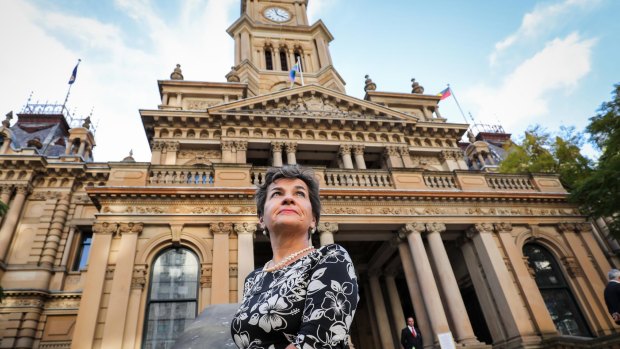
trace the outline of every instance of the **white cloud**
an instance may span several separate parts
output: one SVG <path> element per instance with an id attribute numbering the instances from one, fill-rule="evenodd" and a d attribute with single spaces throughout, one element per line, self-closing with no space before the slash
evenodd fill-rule
<path id="1" fill-rule="evenodd" d="M 308 6 L 307 11 L 308 19 L 310 24 L 314 23 L 324 16 L 321 14 L 328 12 L 329 8 L 336 5 L 339 0 L 311 0 L 311 6 Z"/>
<path id="2" fill-rule="evenodd" d="M 534 38 L 553 28 L 559 23 L 566 20 L 566 15 L 574 11 L 582 11 L 592 7 L 601 1 L 599 0 L 565 0 L 559 3 L 554 3 L 536 7 L 533 11 L 525 14 L 519 27 L 516 32 L 511 34 L 504 39 L 496 43 L 494 49 L 489 58 L 491 65 L 495 63 L 499 55 L 512 46 L 521 41 Z"/>
<path id="3" fill-rule="evenodd" d="M 501 119 L 503 126 L 510 131 L 522 130 L 528 125 L 545 122 L 543 118 L 550 117 L 548 106 L 550 93 L 560 90 L 569 92 L 591 71 L 591 54 L 596 39 L 583 39 L 575 32 L 562 39 L 557 38 L 547 43 L 545 48 L 518 66 L 512 73 L 507 76 L 499 87 L 494 87 L 486 85 L 479 85 L 466 92 L 466 98 L 477 106 L 477 122 L 495 124 L 497 119 Z"/>
<path id="4" fill-rule="evenodd" d="M 108 23 L 93 17 L 75 15 L 22 1 L 0 2 L 0 21 L 14 34 L 0 36 L 0 46 L 7 49 L 0 59 L 3 78 L 12 84 L 0 84 L 0 111 L 18 110 L 31 90 L 35 92 L 35 99 L 63 101 L 68 86 L 67 81 L 78 57 L 82 59 L 76 82 L 72 88 L 69 105 L 81 115 L 88 114 L 93 106 L 95 123 L 100 122 L 96 136 L 97 146 L 94 150 L 96 161 L 119 161 L 133 148 L 137 161 L 150 161 L 150 153 L 139 116 L 138 109 L 156 109 L 159 99 L 156 80 L 168 78 L 176 63 L 181 63 L 185 80 L 222 81 L 233 63 L 233 40 L 224 31 L 237 16 L 238 0 L 194 0 L 180 3 L 178 13 L 159 13 L 150 0 L 117 0 L 118 15 L 134 21 L 139 31 L 129 31 L 117 23 Z M 29 66 L 27 71 L 10 67 Z"/>

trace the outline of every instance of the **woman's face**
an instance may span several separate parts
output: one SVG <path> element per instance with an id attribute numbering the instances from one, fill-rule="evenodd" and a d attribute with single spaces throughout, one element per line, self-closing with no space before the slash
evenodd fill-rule
<path id="1" fill-rule="evenodd" d="M 301 179 L 280 178 L 272 183 L 268 188 L 264 209 L 264 216 L 260 218 L 261 223 L 265 225 L 269 231 L 278 233 L 287 231 L 307 233 L 309 228 L 314 228 L 316 223 L 312 213 L 312 209 L 307 185 Z"/>

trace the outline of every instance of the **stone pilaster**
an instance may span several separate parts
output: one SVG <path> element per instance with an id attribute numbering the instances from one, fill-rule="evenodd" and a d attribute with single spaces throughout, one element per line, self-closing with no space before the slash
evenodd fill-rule
<path id="1" fill-rule="evenodd" d="M 22 210 L 27 196 L 31 189 L 29 185 L 16 185 L 16 193 L 14 198 L 10 205 L 0 229 L 0 261 L 2 262 L 6 261 L 6 257 Z"/>
<path id="2" fill-rule="evenodd" d="M 233 227 L 232 223 L 219 222 L 210 225 L 213 236 L 213 258 L 212 283 L 211 304 L 225 304 L 230 302 L 229 271 L 229 235 L 233 232 Z"/>
<path id="3" fill-rule="evenodd" d="M 394 146 L 386 146 L 384 150 L 383 155 L 385 159 L 387 167 L 390 168 L 402 168 L 403 164 L 401 156 L 399 152 L 398 147 Z"/>
<path id="4" fill-rule="evenodd" d="M 398 148 L 398 151 L 400 155 L 402 163 L 403 163 L 403 167 L 407 168 L 411 168 L 415 167 L 409 153 L 409 148 L 406 146 L 402 146 Z"/>
<path id="5" fill-rule="evenodd" d="M 253 245 L 254 235 L 257 229 L 256 223 L 251 223 L 246 222 L 242 223 L 234 224 L 234 229 L 237 234 L 238 248 L 237 259 L 238 257 L 238 270 L 237 283 L 238 301 L 241 302 L 243 298 L 244 284 L 245 279 L 254 268 L 254 254 Z"/>
<path id="6" fill-rule="evenodd" d="M 236 163 L 241 164 L 245 164 L 247 160 L 247 152 L 248 142 L 246 141 L 235 141 L 234 143 L 236 150 Z"/>
<path id="7" fill-rule="evenodd" d="M 70 201 L 70 193 L 62 193 L 53 214 L 52 221 L 44 246 L 40 262 L 43 266 L 51 267 L 54 263 L 61 237 L 65 224 L 68 213 Z"/>

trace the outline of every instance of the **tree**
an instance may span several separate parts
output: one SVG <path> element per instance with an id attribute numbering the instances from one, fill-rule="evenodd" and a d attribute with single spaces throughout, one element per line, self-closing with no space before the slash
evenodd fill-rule
<path id="1" fill-rule="evenodd" d="M 574 127 L 562 127 L 559 135 L 551 135 L 539 126 L 529 126 L 520 142 L 511 142 L 506 146 L 507 156 L 500 164 L 499 171 L 503 173 L 558 173 L 564 186 L 570 189 L 575 186 L 578 181 L 585 177 L 591 172 L 592 162 L 586 157 L 581 154 L 580 149 L 584 142 L 584 135 L 575 131 Z"/>
<path id="2" fill-rule="evenodd" d="M 608 226 L 610 233 L 620 238 L 620 84 L 616 84 L 612 93 L 613 97 L 611 101 L 603 103 L 595 116 L 591 118 L 586 130 L 590 135 L 590 139 L 602 152 L 594 169 L 587 177 L 577 181 L 576 185 L 569 199 L 580 204 L 584 212 L 594 217 L 603 217 L 609 220 Z"/>

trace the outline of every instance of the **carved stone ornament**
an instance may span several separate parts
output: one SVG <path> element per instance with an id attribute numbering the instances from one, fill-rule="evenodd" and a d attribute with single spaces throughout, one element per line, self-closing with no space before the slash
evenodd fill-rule
<path id="1" fill-rule="evenodd" d="M 493 225 L 489 223 L 477 223 L 479 224 L 475 224 L 473 228 L 475 229 L 475 231 L 482 233 L 492 233 L 493 231 Z"/>
<path id="2" fill-rule="evenodd" d="M 363 145 L 357 144 L 352 146 L 353 150 L 353 151 L 355 155 L 364 155 L 365 146 Z"/>
<path id="3" fill-rule="evenodd" d="M 155 151 L 161 151 L 164 146 L 165 143 L 160 141 L 153 141 L 152 144 L 152 150 Z"/>
<path id="4" fill-rule="evenodd" d="M 117 230 L 118 226 L 119 225 L 115 223 L 103 222 L 98 222 L 93 225 L 93 232 L 96 234 L 114 234 Z"/>
<path id="5" fill-rule="evenodd" d="M 393 156 L 397 156 L 400 155 L 399 152 L 398 147 L 394 146 L 386 146 L 383 153 L 385 157 Z"/>
<path id="6" fill-rule="evenodd" d="M 238 223 L 234 225 L 234 231 L 238 234 L 236 235 L 247 234 L 253 234 L 256 232 L 257 228 L 257 224 L 255 223 L 243 222 L 245 223 Z"/>
<path id="7" fill-rule="evenodd" d="M 144 289 L 145 284 L 146 286 L 146 282 L 147 270 L 148 266 L 144 264 L 138 264 L 134 266 L 134 268 L 132 277 L 131 288 L 134 289 Z"/>
<path id="8" fill-rule="evenodd" d="M 583 271 L 579 265 L 574 257 L 563 257 L 561 260 L 566 270 L 570 277 L 574 278 L 576 277 L 583 276 Z"/>
<path id="9" fill-rule="evenodd" d="M 143 230 L 143 223 L 135 223 L 131 222 L 129 223 L 120 223 L 119 228 L 119 233 L 122 234 L 140 234 Z"/>
<path id="10" fill-rule="evenodd" d="M 344 144 L 340 145 L 339 151 L 341 155 L 350 155 L 351 153 L 351 145 L 347 144 Z"/>
<path id="11" fill-rule="evenodd" d="M 576 229 L 576 224 L 574 223 L 559 223 L 558 226 L 559 230 L 563 232 L 574 232 Z"/>
<path id="12" fill-rule="evenodd" d="M 348 207 L 327 207 L 322 210 L 326 214 L 360 214 L 361 212 L 362 211 L 358 208 Z"/>
<path id="13" fill-rule="evenodd" d="M 246 141 L 235 141 L 234 143 L 237 150 L 238 151 L 245 151 L 247 150 L 248 142 Z"/>
<path id="14" fill-rule="evenodd" d="M 370 75 L 365 75 L 365 84 L 364 89 L 366 92 L 369 91 L 375 91 L 377 87 L 376 85 L 369 76 Z"/>
<path id="15" fill-rule="evenodd" d="M 134 213 L 153 214 L 161 214 L 165 212 L 163 208 L 155 206 L 149 207 L 133 206 L 129 206 L 125 208 L 124 212 L 127 213 Z"/>
<path id="16" fill-rule="evenodd" d="M 291 142 L 289 142 L 285 144 L 286 148 L 286 152 L 289 153 L 295 153 L 297 150 L 297 143 Z"/>
<path id="17" fill-rule="evenodd" d="M 283 148 L 283 143 L 281 142 L 272 142 L 271 144 L 272 152 L 281 152 Z"/>
<path id="18" fill-rule="evenodd" d="M 416 82 L 415 78 L 413 78 L 411 79 L 412 85 L 412 93 L 415 94 L 423 94 L 424 92 L 424 87 L 422 86 L 417 82 Z"/>
<path id="19" fill-rule="evenodd" d="M 582 233 L 587 233 L 592 232 L 592 225 L 589 223 L 580 223 L 576 224 L 577 231 L 578 230 Z"/>
<path id="20" fill-rule="evenodd" d="M 232 141 L 222 141 L 221 144 L 221 150 L 224 151 L 231 151 L 234 146 L 234 142 Z"/>
<path id="21" fill-rule="evenodd" d="M 184 80 L 184 76 L 183 76 L 180 64 L 176 64 L 176 66 L 170 76 L 170 79 L 173 80 Z"/>
<path id="22" fill-rule="evenodd" d="M 209 263 L 209 265 L 205 264 L 202 264 L 201 271 L 201 275 L 200 279 L 201 287 L 206 288 L 211 288 L 212 284 L 212 267 Z"/>
<path id="23" fill-rule="evenodd" d="M 180 142 L 167 142 L 165 145 L 167 151 L 174 151 L 174 152 L 178 151 L 180 146 L 179 143 Z"/>
<path id="24" fill-rule="evenodd" d="M 409 152 L 409 150 L 407 146 L 401 146 L 403 147 L 398 147 L 398 151 L 400 155 L 405 157 L 410 155 Z"/>
<path id="25" fill-rule="evenodd" d="M 499 232 L 508 232 L 512 231 L 512 224 L 503 222 L 504 223 L 498 223 L 494 224 L 495 230 Z"/>
<path id="26" fill-rule="evenodd" d="M 337 223 L 329 222 L 320 222 L 318 225 L 317 230 L 321 233 L 330 233 L 332 234 L 337 232 L 339 227 Z"/>
<path id="27" fill-rule="evenodd" d="M 427 231 L 430 232 L 438 232 L 440 233 L 446 231 L 446 227 L 445 224 L 441 223 L 427 223 L 426 226 Z"/>
<path id="28" fill-rule="evenodd" d="M 413 233 L 420 233 L 425 232 L 426 228 L 425 224 L 421 223 L 407 223 L 405 226 L 401 227 L 400 231 L 406 234 Z"/>
<path id="29" fill-rule="evenodd" d="M 233 224 L 231 223 L 220 222 L 216 223 L 212 223 L 210 226 L 212 231 L 214 235 L 216 234 L 220 234 L 229 235 L 232 233 L 233 229 Z"/>

